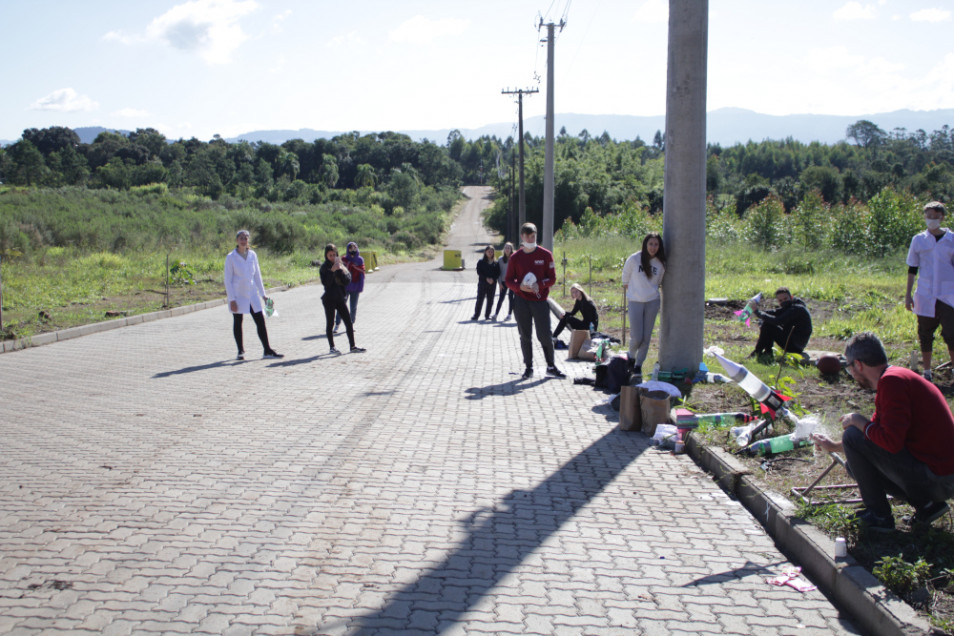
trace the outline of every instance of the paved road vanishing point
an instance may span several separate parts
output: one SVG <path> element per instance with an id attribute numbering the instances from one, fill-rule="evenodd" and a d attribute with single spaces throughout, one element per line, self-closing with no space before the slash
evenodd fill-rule
<path id="1" fill-rule="evenodd" d="M 440 271 L 440 261 L 384 268 L 370 275 L 357 311 L 357 340 L 367 353 L 329 357 L 318 285 L 275 294 L 279 316 L 268 323 L 273 346 L 287 356 L 281 360 L 259 360 L 257 338 L 246 320 L 247 361 L 235 361 L 230 319 L 225 306 L 0 355 L 0 634 L 725 634 L 841 634 L 858 632 L 823 595 L 765 583 L 791 564 L 741 505 L 729 499 L 691 459 L 654 450 L 645 435 L 618 431 L 616 414 L 592 387 L 544 377 L 541 358 L 536 377 L 525 381 L 514 322 L 469 322 L 476 294 L 475 260 L 489 238 L 479 220 L 490 190 L 471 186 L 467 203 L 449 235 L 448 247 L 464 251 L 466 271 Z M 572 377 L 592 374 L 588 363 L 562 361 L 557 362 Z"/>

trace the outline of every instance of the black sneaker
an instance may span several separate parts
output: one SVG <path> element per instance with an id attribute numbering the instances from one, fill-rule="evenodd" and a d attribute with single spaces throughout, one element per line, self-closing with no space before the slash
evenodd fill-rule
<path id="1" fill-rule="evenodd" d="M 352 346 L 350 349 L 351 354 L 352 353 L 361 353 L 367 351 L 365 350 L 367 349 L 356 346 Z"/>
<path id="2" fill-rule="evenodd" d="M 329 353 L 333 355 L 338 355 L 342 352 L 335 347 L 333 346 L 331 347 L 330 348 Z"/>
<path id="3" fill-rule="evenodd" d="M 556 367 L 553 366 L 546 369 L 546 374 L 553 377 L 558 378 L 564 378 L 567 376 Z"/>
<path id="4" fill-rule="evenodd" d="M 895 523 L 893 517 L 880 517 L 872 511 L 867 509 L 863 509 L 855 513 L 853 519 L 859 521 L 863 527 L 873 532 L 882 533 L 888 533 L 895 531 Z"/>
<path id="5" fill-rule="evenodd" d="M 243 351 L 239 351 L 237 354 L 236 359 L 239 360 L 244 360 L 245 358 L 245 352 Z"/>
<path id="6" fill-rule="evenodd" d="M 268 359 L 280 359 L 284 357 L 284 355 L 280 354 L 273 350 L 271 350 L 264 353 L 263 358 Z"/>
<path id="7" fill-rule="evenodd" d="M 947 513 L 950 509 L 949 505 L 945 502 L 931 502 L 926 505 L 916 510 L 914 514 L 902 517 L 902 522 L 909 525 L 929 525 Z"/>
<path id="8" fill-rule="evenodd" d="M 533 375 L 533 368 L 531 367 L 527 367 L 522 375 L 523 380 L 524 379 L 528 379 L 532 377 Z"/>
<path id="9" fill-rule="evenodd" d="M 472 316 L 471 321 L 478 321 L 479 317 L 476 313 L 475 315 Z"/>

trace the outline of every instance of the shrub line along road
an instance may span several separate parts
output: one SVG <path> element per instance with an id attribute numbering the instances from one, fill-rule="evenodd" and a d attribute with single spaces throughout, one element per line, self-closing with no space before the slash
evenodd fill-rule
<path id="1" fill-rule="evenodd" d="M 223 306 L 0 355 L 0 634 L 74 633 L 347 634 L 397 633 L 496 634 L 808 634 L 857 633 L 822 594 L 768 585 L 765 580 L 791 565 L 754 519 L 687 457 L 656 451 L 642 434 L 618 432 L 616 415 L 590 387 L 543 377 L 542 354 L 536 344 L 537 376 L 524 382 L 515 323 L 469 323 L 476 291 L 475 259 L 489 238 L 478 220 L 490 190 L 469 187 L 470 199 L 449 235 L 448 247 L 462 250 L 468 267 L 462 272 L 440 272 L 440 261 L 383 268 L 370 276 L 358 308 L 357 341 L 368 353 L 329 357 L 318 285 L 275 294 L 279 317 L 269 321 L 271 342 L 286 358 L 262 361 L 251 321 L 246 321 L 246 362 L 235 361 L 228 310 Z M 570 376 L 590 375 L 587 363 L 561 361 Z"/>

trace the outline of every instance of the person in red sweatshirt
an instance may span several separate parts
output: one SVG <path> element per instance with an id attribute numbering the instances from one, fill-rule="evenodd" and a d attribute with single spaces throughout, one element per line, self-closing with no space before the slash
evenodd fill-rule
<path id="1" fill-rule="evenodd" d="M 915 508 L 914 516 L 901 520 L 912 524 L 929 524 L 949 511 L 947 500 L 954 495 L 954 417 L 943 395 L 935 385 L 909 369 L 889 365 L 883 345 L 874 333 L 866 332 L 854 335 L 846 345 L 845 356 L 848 371 L 861 387 L 876 391 L 875 412 L 870 419 L 857 413 L 848 413 L 839 419 L 844 430 L 840 444 L 821 433 L 813 436 L 816 445 L 829 452 L 843 450 L 847 460 L 848 469 L 857 481 L 865 508 L 855 516 L 868 528 L 877 531 L 891 531 L 896 526 L 886 494 L 904 499 Z"/>
<path id="2" fill-rule="evenodd" d="M 546 374 L 560 379 L 567 376 L 555 366 L 553 341 L 551 336 L 550 311 L 548 300 L 549 289 L 555 282 L 555 264 L 552 253 L 536 243 L 537 228 L 533 223 L 525 223 L 520 230 L 522 246 L 509 258 L 505 280 L 506 286 L 514 292 L 513 313 L 518 329 L 525 367 L 522 377 L 526 379 L 533 377 L 532 330 L 534 330 L 543 350 L 547 366 Z"/>

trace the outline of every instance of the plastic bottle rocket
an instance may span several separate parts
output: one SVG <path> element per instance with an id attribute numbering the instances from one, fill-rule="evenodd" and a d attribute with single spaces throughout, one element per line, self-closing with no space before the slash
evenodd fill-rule
<path id="1" fill-rule="evenodd" d="M 790 451 L 794 449 L 812 445 L 813 442 L 809 439 L 803 439 L 795 440 L 793 434 L 788 434 L 760 440 L 753 443 L 744 450 L 750 455 L 772 455 Z"/>
<path id="2" fill-rule="evenodd" d="M 720 425 L 732 422 L 743 423 L 748 423 L 758 418 L 741 412 L 726 412 L 721 413 L 696 414 L 696 418 L 700 425 L 704 423 L 714 425 Z"/>
<path id="3" fill-rule="evenodd" d="M 753 398 L 762 404 L 774 416 L 777 411 L 784 410 L 784 399 L 743 366 L 725 358 L 721 354 L 713 353 L 730 378 L 735 382 Z"/>
<path id="4" fill-rule="evenodd" d="M 761 302 L 762 294 L 760 291 L 748 301 L 742 310 L 735 312 L 735 314 L 738 318 L 740 322 L 744 322 L 747 327 L 750 323 L 750 319 L 756 305 Z"/>

